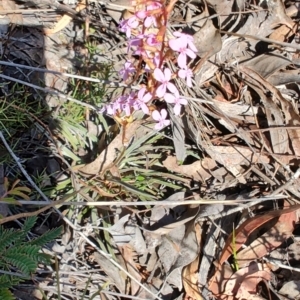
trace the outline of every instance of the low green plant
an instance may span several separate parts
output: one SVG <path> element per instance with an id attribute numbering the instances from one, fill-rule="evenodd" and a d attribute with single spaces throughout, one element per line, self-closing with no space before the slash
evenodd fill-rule
<path id="1" fill-rule="evenodd" d="M 5 300 L 14 300 L 15 298 L 10 289 L 22 282 L 26 280 L 30 280 L 39 263 L 50 264 L 51 262 L 51 256 L 48 255 L 41 252 L 41 248 L 46 244 L 59 236 L 61 232 L 61 227 L 50 230 L 42 235 L 29 241 L 26 237 L 35 224 L 37 220 L 36 216 L 26 219 L 21 229 L 6 229 L 2 226 L 0 226 L 0 273 L 0 299 Z"/>
<path id="2" fill-rule="evenodd" d="M 42 117 L 47 111 L 46 106 L 41 103 L 41 101 L 35 99 L 28 91 L 25 87 L 21 85 L 16 83 L 10 89 L 8 95 L 2 96 L 0 98 L 0 128 L 2 128 L 3 134 L 11 139 L 14 137 L 18 138 L 20 133 L 24 132 L 24 129 L 28 129 L 35 121 L 32 116 L 33 115 L 37 118 Z"/>

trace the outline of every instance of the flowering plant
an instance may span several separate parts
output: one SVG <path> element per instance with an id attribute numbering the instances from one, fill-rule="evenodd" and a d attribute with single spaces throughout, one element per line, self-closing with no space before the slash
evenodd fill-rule
<path id="1" fill-rule="evenodd" d="M 197 49 L 193 42 L 193 36 L 178 31 L 171 33 L 167 28 L 169 15 L 177 0 L 171 0 L 167 6 L 164 0 L 137 0 L 132 2 L 133 10 L 132 16 L 120 22 L 119 30 L 125 33 L 128 40 L 128 45 L 127 52 L 129 59 L 125 63 L 119 74 L 125 83 L 131 83 L 139 78 L 143 83 L 139 92 L 133 92 L 121 96 L 105 107 L 106 113 L 113 116 L 119 121 L 126 121 L 130 120 L 133 112 L 137 110 L 141 110 L 146 114 L 151 114 L 153 118 L 157 123 L 154 129 L 159 130 L 171 123 L 167 118 L 167 112 L 164 108 L 160 112 L 155 109 L 153 110 L 151 105 L 154 100 L 164 101 L 173 105 L 174 115 L 180 115 L 181 111 L 181 106 L 187 104 L 187 100 L 182 97 L 173 81 L 177 77 L 184 79 L 188 87 L 192 87 L 192 81 L 193 73 L 189 66 L 189 60 L 196 58 Z M 173 72 L 166 65 L 169 60 L 173 61 L 178 70 Z M 133 63 L 132 55 L 138 56 L 139 60 Z"/>

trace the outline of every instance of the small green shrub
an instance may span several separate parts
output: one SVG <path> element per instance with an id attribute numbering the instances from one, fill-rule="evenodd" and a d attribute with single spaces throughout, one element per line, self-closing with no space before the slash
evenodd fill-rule
<path id="1" fill-rule="evenodd" d="M 50 264 L 51 257 L 48 255 L 40 252 L 41 248 L 47 243 L 53 240 L 61 234 L 61 227 L 50 230 L 41 236 L 29 241 L 27 239 L 27 235 L 36 222 L 37 216 L 26 219 L 24 223 L 23 228 L 18 230 L 14 229 L 6 229 L 0 225 L 0 300 L 11 300 L 15 299 L 10 289 L 20 283 L 26 280 L 30 280 L 32 275 L 35 271 L 39 263 Z"/>

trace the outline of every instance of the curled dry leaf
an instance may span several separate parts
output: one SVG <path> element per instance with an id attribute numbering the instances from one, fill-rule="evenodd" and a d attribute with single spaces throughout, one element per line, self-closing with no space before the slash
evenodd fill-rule
<path id="1" fill-rule="evenodd" d="M 199 261 L 200 257 L 198 254 L 194 261 L 193 260 L 190 264 L 183 268 L 182 276 L 183 284 L 185 290 L 186 296 L 186 298 L 196 300 L 203 300 L 203 299 L 199 291 L 198 284 L 198 283 Z M 198 245 L 200 245 L 201 240 L 202 228 L 201 228 L 199 223 L 195 224 L 195 229 L 196 237 Z"/>
<path id="2" fill-rule="evenodd" d="M 247 265 L 252 261 L 263 257 L 270 252 L 275 248 L 281 245 L 285 240 L 291 236 L 294 229 L 295 224 L 297 220 L 297 210 L 285 213 L 283 212 L 280 216 L 276 224 L 269 230 L 261 236 L 254 241 L 248 246 L 239 252 L 236 257 L 237 262 L 240 267 Z"/>
<path id="3" fill-rule="evenodd" d="M 131 246 L 127 244 L 120 247 L 120 249 L 128 271 L 130 275 L 132 275 L 137 281 L 141 282 L 142 278 L 142 276 L 138 270 L 138 266 L 135 260 L 134 259 L 135 254 L 134 250 Z M 131 291 L 131 295 L 137 295 L 142 296 L 137 293 L 139 292 L 141 288 L 140 287 L 135 281 L 131 280 L 130 283 Z"/>
<path id="4" fill-rule="evenodd" d="M 130 141 L 132 137 L 134 137 L 138 129 L 141 125 L 144 122 L 141 120 L 137 120 L 132 123 L 131 123 L 126 126 L 125 134 L 125 138 L 124 140 L 123 134 L 121 131 L 108 146 L 94 161 L 80 168 L 80 172 L 87 174 L 94 175 L 102 172 L 108 168 L 113 162 L 116 158 L 116 153 L 115 149 L 121 149 L 122 147 L 122 141 L 127 139 L 126 140 Z"/>
<path id="5" fill-rule="evenodd" d="M 202 57 L 206 55 L 207 53 L 210 57 L 211 56 L 217 53 L 221 50 L 222 46 L 222 42 L 221 35 L 219 31 L 214 25 L 213 21 L 209 18 L 209 13 L 206 1 L 204 1 L 205 6 L 205 10 L 203 12 L 203 18 L 204 22 L 201 24 L 196 24 L 201 27 L 200 28 L 193 36 L 194 38 L 194 42 L 198 50 L 198 55 Z M 205 36 L 205 39 L 202 38 Z"/>
<path id="6" fill-rule="evenodd" d="M 175 172 L 189 178 L 193 178 L 195 181 L 204 182 L 211 177 L 211 172 L 209 172 L 217 167 L 217 166 L 216 162 L 212 159 L 207 157 L 202 160 L 200 160 L 188 165 L 178 165 L 177 162 L 177 158 L 173 156 L 168 156 L 163 162 L 164 167 L 173 172 Z"/>
<path id="7" fill-rule="evenodd" d="M 249 297 L 255 296 L 258 283 L 263 280 L 271 280 L 270 271 L 266 264 L 259 264 L 255 262 L 246 267 L 241 269 L 234 273 L 226 283 L 224 292 L 222 293 L 223 295 L 234 296 L 238 299 L 249 299 Z M 226 298 L 230 300 L 230 297 Z"/>
<path id="8" fill-rule="evenodd" d="M 272 10 L 273 14 L 275 14 L 278 19 L 278 23 L 282 25 L 272 32 L 269 38 L 275 40 L 283 42 L 285 41 L 294 34 L 295 34 L 295 27 L 296 25 L 294 21 L 286 14 L 284 6 L 283 1 L 271 1 L 269 5 Z"/>
<path id="9" fill-rule="evenodd" d="M 295 205 L 288 209 L 272 211 L 263 215 L 259 215 L 244 222 L 235 232 L 235 245 L 232 244 L 233 238 L 232 234 L 229 236 L 219 259 L 215 274 L 214 274 L 209 283 L 209 288 L 215 295 L 219 295 L 223 292 L 224 282 L 228 276 L 228 271 L 225 279 L 224 277 L 225 269 L 224 263 L 236 250 L 238 258 L 237 263 L 245 264 L 245 259 L 240 255 L 239 257 L 239 250 L 246 242 L 251 233 L 263 225 L 275 218 L 279 217 L 279 219 L 275 226 L 275 231 L 277 231 L 276 236 L 270 236 L 269 243 L 266 241 L 266 246 L 264 246 L 265 240 L 259 242 L 259 246 L 254 249 L 250 250 L 251 244 L 246 252 L 249 258 L 246 262 L 248 263 L 252 260 L 260 258 L 265 255 L 268 251 L 273 249 L 281 244 L 283 240 L 291 235 L 297 218 L 297 212 L 300 208 L 300 205 Z M 280 243 L 274 242 L 280 236 Z M 275 234 L 272 230 L 269 232 Z"/>

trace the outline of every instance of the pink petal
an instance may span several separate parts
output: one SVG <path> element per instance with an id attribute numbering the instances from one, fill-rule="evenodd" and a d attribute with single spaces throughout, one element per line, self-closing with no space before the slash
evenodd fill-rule
<path id="1" fill-rule="evenodd" d="M 155 79 L 161 82 L 165 80 L 165 77 L 162 71 L 158 68 L 155 69 L 153 74 Z"/>
<path id="2" fill-rule="evenodd" d="M 174 93 L 178 92 L 177 88 L 176 87 L 173 83 L 168 82 L 167 85 L 168 90 L 173 93 L 176 94 Z"/>
<path id="3" fill-rule="evenodd" d="M 147 28 L 151 26 L 153 22 L 153 18 L 151 17 L 147 17 L 144 21 L 144 26 Z"/>
<path id="4" fill-rule="evenodd" d="M 170 81 L 171 77 L 172 74 L 170 69 L 169 68 L 165 68 L 164 73 L 165 77 L 164 75 L 166 81 Z"/>
<path id="5" fill-rule="evenodd" d="M 141 108 L 144 113 L 145 114 L 149 114 L 149 110 L 148 106 L 144 103 L 142 103 L 141 106 Z"/>
<path id="6" fill-rule="evenodd" d="M 187 59 L 186 54 L 182 53 L 180 53 L 177 60 L 178 64 L 179 67 L 182 68 L 186 68 L 187 65 L 186 62 Z"/>
<path id="7" fill-rule="evenodd" d="M 138 11 L 136 14 L 137 17 L 141 19 L 142 19 L 146 18 L 147 14 L 146 11 Z"/>
<path id="8" fill-rule="evenodd" d="M 181 47 L 180 43 L 181 42 L 177 40 L 179 39 L 171 39 L 173 40 L 169 40 L 169 46 L 172 50 L 177 51 L 179 51 Z"/>
<path id="9" fill-rule="evenodd" d="M 140 89 L 138 93 L 138 97 L 140 100 L 143 99 L 144 94 L 146 89 L 144 88 L 146 87 L 144 87 Z"/>
<path id="10" fill-rule="evenodd" d="M 192 81 L 190 76 L 189 75 L 186 79 L 186 82 L 188 87 L 192 87 Z"/>
<path id="11" fill-rule="evenodd" d="M 173 109 L 174 113 L 174 114 L 178 116 L 180 113 L 181 109 L 181 105 L 180 104 L 176 104 Z"/>
<path id="12" fill-rule="evenodd" d="M 182 98 L 180 98 L 179 101 L 179 103 L 183 105 L 187 105 L 187 103 L 188 103 L 186 99 Z"/>
<path id="13" fill-rule="evenodd" d="M 181 37 L 182 35 L 182 33 L 177 31 L 172 33 L 174 34 L 173 35 L 177 37 Z"/>
<path id="14" fill-rule="evenodd" d="M 160 121 L 161 120 L 161 116 L 159 112 L 156 110 L 155 109 L 152 113 L 152 118 L 156 121 Z"/>
<path id="15" fill-rule="evenodd" d="M 175 97 L 171 94 L 170 93 L 166 93 L 164 97 L 165 101 L 169 103 L 174 103 Z"/>
<path id="16" fill-rule="evenodd" d="M 167 116 L 167 111 L 164 109 L 162 109 L 161 112 L 161 119 L 165 120 Z"/>
<path id="17" fill-rule="evenodd" d="M 170 124 L 170 120 L 164 120 L 163 123 L 164 126 L 169 126 Z"/>
<path id="18" fill-rule="evenodd" d="M 198 50 L 193 42 L 194 41 L 190 41 L 188 44 L 190 49 L 194 52 L 198 52 Z"/>
<path id="19" fill-rule="evenodd" d="M 163 128 L 163 124 L 161 123 L 157 123 L 154 128 L 154 129 L 159 130 L 161 130 Z"/>
<path id="20" fill-rule="evenodd" d="M 165 84 L 161 84 L 157 89 L 156 91 L 156 95 L 159 97 L 163 97 L 165 95 L 166 91 L 166 86 Z"/>
<path id="21" fill-rule="evenodd" d="M 183 79 L 187 76 L 187 70 L 185 69 L 180 69 L 178 73 L 178 76 Z"/>
<path id="22" fill-rule="evenodd" d="M 143 98 L 143 102 L 146 103 L 151 100 L 152 96 L 150 93 L 147 93 Z"/>
<path id="23" fill-rule="evenodd" d="M 188 49 L 187 48 L 185 52 L 190 58 L 194 59 L 196 56 L 196 55 L 192 50 Z"/>

